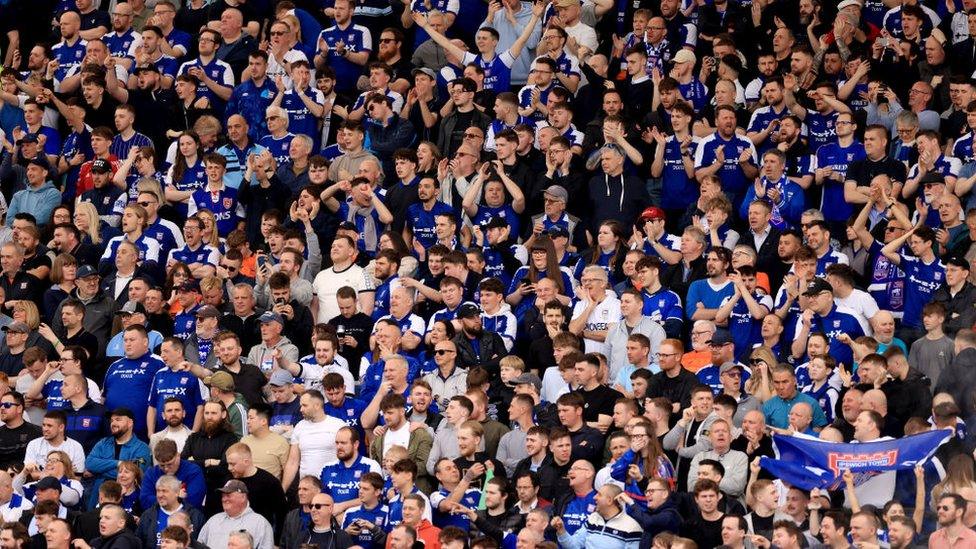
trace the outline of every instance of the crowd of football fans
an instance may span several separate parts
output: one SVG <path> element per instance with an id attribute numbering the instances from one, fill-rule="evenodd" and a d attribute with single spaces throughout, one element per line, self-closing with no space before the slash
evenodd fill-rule
<path id="1" fill-rule="evenodd" d="M 0 549 L 455 549 L 780 548 L 976 548 L 976 384 L 976 0 L 89 0 L 0 0 L 0 485 Z M 883 442 L 939 428 L 948 433 L 930 460 L 908 469 L 859 473 L 837 468 L 835 489 L 808 489 L 772 475 L 760 458 L 777 458 L 774 436 L 815 438 L 831 444 Z"/>

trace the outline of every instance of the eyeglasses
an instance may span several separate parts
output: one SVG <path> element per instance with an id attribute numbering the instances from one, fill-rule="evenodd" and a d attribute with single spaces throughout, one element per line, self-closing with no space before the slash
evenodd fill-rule
<path id="1" fill-rule="evenodd" d="M 446 349 L 437 349 L 434 351 L 437 355 L 441 356 L 446 354 L 450 354 L 455 352 L 454 350 Z"/>
<path id="2" fill-rule="evenodd" d="M 380 38 L 379 42 L 382 43 L 389 43 L 396 42 L 398 41 L 394 38 Z"/>
<path id="3" fill-rule="evenodd" d="M 740 371 L 736 370 L 732 370 L 728 371 L 721 375 L 726 375 L 732 377 L 737 377 L 741 378 L 742 377 L 742 373 Z"/>
<path id="4" fill-rule="evenodd" d="M 911 128 L 903 129 L 900 128 L 895 131 L 899 134 L 909 134 L 915 131 L 915 128 Z"/>
<path id="5" fill-rule="evenodd" d="M 330 506 L 329 504 L 320 503 L 316 504 L 313 503 L 308 506 L 312 509 L 318 510 L 326 508 Z"/>
<path id="6" fill-rule="evenodd" d="M 271 31 L 270 34 L 272 36 L 281 36 L 287 33 L 284 31 Z"/>

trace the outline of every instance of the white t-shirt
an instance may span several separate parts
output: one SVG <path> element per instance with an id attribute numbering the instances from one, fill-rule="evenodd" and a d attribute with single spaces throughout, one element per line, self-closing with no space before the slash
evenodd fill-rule
<path id="1" fill-rule="evenodd" d="M 311 475 L 318 477 L 326 463 L 337 460 L 335 439 L 339 429 L 346 425 L 339 419 L 325 415 L 325 419 L 319 422 L 312 422 L 304 419 L 295 426 L 290 439 L 292 445 L 299 445 L 301 457 L 299 469 L 300 476 Z"/>
<path id="2" fill-rule="evenodd" d="M 318 299 L 318 314 L 316 322 L 325 323 L 340 314 L 337 303 L 336 294 L 339 288 L 346 286 L 353 288 L 358 293 L 362 291 L 374 291 L 374 283 L 363 268 L 354 264 L 342 271 L 336 271 L 334 267 L 322 271 L 317 274 L 312 285 L 315 298 Z"/>
<path id="3" fill-rule="evenodd" d="M 410 426 L 408 422 L 405 422 L 398 430 L 387 430 L 384 437 L 383 450 L 384 455 L 392 446 L 401 446 L 404 448 L 408 448 L 410 435 Z"/>
<path id="4" fill-rule="evenodd" d="M 621 319 L 620 302 L 612 290 L 607 290 L 606 298 L 593 309 L 586 321 L 585 331 L 607 331 Z M 610 354 L 609 349 L 606 343 L 592 339 L 584 338 L 584 348 L 586 353 L 600 353 L 606 356 Z M 575 320 L 580 317 L 590 303 L 588 299 L 581 299 L 575 304 L 571 318 Z"/>
<path id="5" fill-rule="evenodd" d="M 25 452 L 24 463 L 33 463 L 42 468 L 46 462 L 48 454 L 53 451 L 64 451 L 70 458 L 75 471 L 80 473 L 85 471 L 85 453 L 83 448 L 80 443 L 72 439 L 68 438 L 59 446 L 53 446 L 47 440 L 42 437 L 38 437 L 29 442 Z"/>
<path id="6" fill-rule="evenodd" d="M 871 336 L 873 332 L 870 328 L 870 320 L 879 312 L 879 308 L 875 299 L 868 293 L 862 290 L 855 288 L 849 296 L 845 298 L 835 297 L 835 303 L 839 306 L 845 307 L 856 313 L 862 325 L 867 327 L 865 334 Z"/>

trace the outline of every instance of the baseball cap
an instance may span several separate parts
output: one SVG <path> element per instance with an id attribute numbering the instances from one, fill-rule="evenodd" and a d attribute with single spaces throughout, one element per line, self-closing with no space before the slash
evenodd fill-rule
<path id="1" fill-rule="evenodd" d="M 482 313 L 481 309 L 476 305 L 472 303 L 465 303 L 461 305 L 461 306 L 457 314 L 457 318 L 468 318 L 478 316 Z"/>
<path id="2" fill-rule="evenodd" d="M 830 283 L 823 279 L 815 276 L 808 284 L 803 294 L 805 296 L 810 296 L 818 294 L 825 291 L 833 292 L 833 289 Z"/>
<path id="3" fill-rule="evenodd" d="M 569 233 L 567 229 L 560 225 L 554 225 L 544 232 L 551 238 L 562 237 L 567 238 L 569 237 Z"/>
<path id="4" fill-rule="evenodd" d="M 527 384 L 531 384 L 535 386 L 536 390 L 541 390 L 542 382 L 538 375 L 530 372 L 526 372 L 521 374 L 510 381 L 509 384 L 513 386 Z"/>
<path id="5" fill-rule="evenodd" d="M 497 228 L 503 228 L 509 226 L 509 222 L 504 218 L 500 216 L 494 216 L 486 223 L 485 227 L 486 229 Z"/>
<path id="6" fill-rule="evenodd" d="M 30 328 L 26 323 L 18 321 L 14 321 L 9 324 L 2 327 L 0 329 L 4 332 L 24 333 L 25 334 L 30 333 Z"/>
<path id="7" fill-rule="evenodd" d="M 76 275 L 76 279 L 81 279 L 86 278 L 92 276 L 99 276 L 97 271 L 92 267 L 88 265 L 82 265 L 77 268 Z"/>
<path id="8" fill-rule="evenodd" d="M 26 143 L 38 143 L 39 141 L 38 135 L 32 132 L 30 133 L 25 133 L 17 142 L 17 144 Z"/>
<path id="9" fill-rule="evenodd" d="M 717 329 L 709 342 L 710 345 L 715 345 L 715 346 L 728 344 L 733 343 L 733 339 L 730 332 L 725 329 Z"/>
<path id="10" fill-rule="evenodd" d="M 738 368 L 738 369 L 743 370 L 742 366 L 733 362 L 729 361 L 724 363 L 720 366 L 720 374 L 724 373 L 730 370 Z"/>
<path id="11" fill-rule="evenodd" d="M 680 49 L 677 53 L 673 58 L 674 65 L 676 64 L 688 62 L 695 63 L 697 59 L 694 53 L 689 50 L 685 49 Z"/>
<path id="12" fill-rule="evenodd" d="M 958 256 L 952 256 L 944 261 L 947 266 L 951 265 L 965 270 L 967 271 L 971 270 L 970 263 L 964 257 Z"/>
<path id="13" fill-rule="evenodd" d="M 124 407 L 118 407 L 111 411 L 108 417 L 126 417 L 130 419 L 134 420 L 135 418 L 134 414 L 131 409 Z"/>
<path id="14" fill-rule="evenodd" d="M 259 321 L 261 323 L 273 322 L 277 322 L 282 325 L 285 324 L 281 315 L 272 311 L 266 311 L 260 316 Z"/>
<path id="15" fill-rule="evenodd" d="M 843 9 L 850 6 L 855 6 L 862 7 L 862 2 L 858 0 L 842 0 L 837 6 L 837 10 L 839 11 Z"/>
<path id="16" fill-rule="evenodd" d="M 239 480 L 233 479 L 227 481 L 222 487 L 217 490 L 223 493 L 239 493 L 248 494 L 248 489 L 246 484 Z"/>
<path id="17" fill-rule="evenodd" d="M 218 318 L 221 316 L 219 310 L 214 307 L 210 305 L 204 305 L 197 309 L 195 314 L 196 318 Z"/>
<path id="18" fill-rule="evenodd" d="M 420 68 L 416 68 L 411 71 L 412 76 L 416 76 L 418 73 L 422 73 L 432 79 L 436 79 L 436 73 L 432 69 L 425 67 Z"/>
<path id="19" fill-rule="evenodd" d="M 132 300 L 128 300 L 123 306 L 120 310 L 116 311 L 115 315 L 130 315 L 135 313 L 139 313 L 146 314 L 146 310 L 142 303 Z"/>
<path id="20" fill-rule="evenodd" d="M 189 291 L 199 292 L 200 290 L 199 282 L 195 278 L 190 278 L 185 281 L 179 286 L 178 290 L 184 292 L 191 292 Z"/>
<path id="21" fill-rule="evenodd" d="M 106 160 L 102 159 L 96 159 L 92 162 L 91 169 L 92 173 L 99 173 L 103 174 L 111 172 L 111 167 L 110 163 Z"/>
<path id="22" fill-rule="evenodd" d="M 641 221 L 646 222 L 654 220 L 662 220 L 666 219 L 666 214 L 663 209 L 655 206 L 650 206 L 643 210 L 640 216 Z"/>
<path id="23" fill-rule="evenodd" d="M 62 485 L 56 478 L 52 477 L 44 477 L 37 482 L 35 486 L 35 491 L 50 489 L 56 490 L 60 492 L 62 491 Z"/>
<path id="24" fill-rule="evenodd" d="M 545 189 L 544 194 L 546 196 L 552 197 L 565 203 L 568 202 L 568 191 L 563 187 L 559 185 L 552 185 Z"/>
<path id="25" fill-rule="evenodd" d="M 269 384 L 273 386 L 280 387 L 291 385 L 293 383 L 294 377 L 290 373 L 283 369 L 276 369 L 269 378 Z"/>
<path id="26" fill-rule="evenodd" d="M 233 377 L 228 372 L 218 371 L 205 379 L 205 385 L 225 391 L 231 391 L 235 390 L 235 383 Z"/>
<path id="27" fill-rule="evenodd" d="M 945 185 L 945 180 L 943 175 L 939 173 L 935 172 L 929 172 L 922 176 L 919 180 L 919 184 L 924 185 L 936 184 L 940 184 Z"/>

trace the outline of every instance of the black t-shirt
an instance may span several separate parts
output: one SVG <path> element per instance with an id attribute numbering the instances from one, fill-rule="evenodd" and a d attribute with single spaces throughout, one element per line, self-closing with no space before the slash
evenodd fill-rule
<path id="1" fill-rule="evenodd" d="M 761 517 L 753 511 L 746 516 L 751 517 L 752 531 L 754 533 L 771 539 L 773 528 L 775 513 L 771 513 L 768 517 Z"/>
<path id="2" fill-rule="evenodd" d="M 614 405 L 617 399 L 622 398 L 623 395 L 617 391 L 604 385 L 600 385 L 595 388 L 588 391 L 581 388 L 577 391 L 583 396 L 585 401 L 583 413 L 583 418 L 584 422 L 597 422 L 600 414 L 612 416 Z"/>
<path id="3" fill-rule="evenodd" d="M 721 532 L 724 515 L 713 521 L 706 520 L 699 514 L 682 524 L 680 528 L 680 532 L 682 536 L 687 537 L 695 541 L 698 547 L 707 548 L 714 548 L 722 545 L 722 539 Z"/>
<path id="4" fill-rule="evenodd" d="M 26 448 L 30 441 L 41 436 L 41 427 L 25 421 L 22 425 L 16 428 L 4 428 L 0 429 L 0 468 L 5 470 L 16 464 L 22 464 L 25 456 Z"/>
<path id="5" fill-rule="evenodd" d="M 112 30 L 111 18 L 107 12 L 96 9 L 87 14 L 78 13 L 81 21 L 79 30 L 91 30 L 99 27 L 103 27 L 108 30 Z"/>
<path id="6" fill-rule="evenodd" d="M 851 163 L 847 172 L 847 179 L 854 180 L 858 186 L 869 186 L 872 179 L 876 176 L 882 174 L 888 175 L 891 180 L 904 183 L 907 176 L 907 170 L 904 163 L 893 158 L 887 154 L 883 159 L 876 161 L 865 158 Z"/>
<path id="7" fill-rule="evenodd" d="M 352 337 L 356 340 L 357 344 L 355 348 L 343 345 L 340 341 L 339 355 L 343 357 L 347 360 L 349 365 L 358 365 L 364 353 L 369 350 L 369 337 L 372 332 L 373 322 L 371 318 L 363 313 L 360 312 L 349 318 L 345 318 L 341 315 L 329 320 L 328 324 L 336 327 L 337 331 L 339 326 L 342 326 L 342 330 L 344 334 Z M 350 368 L 354 376 L 358 376 L 358 368 Z"/>

